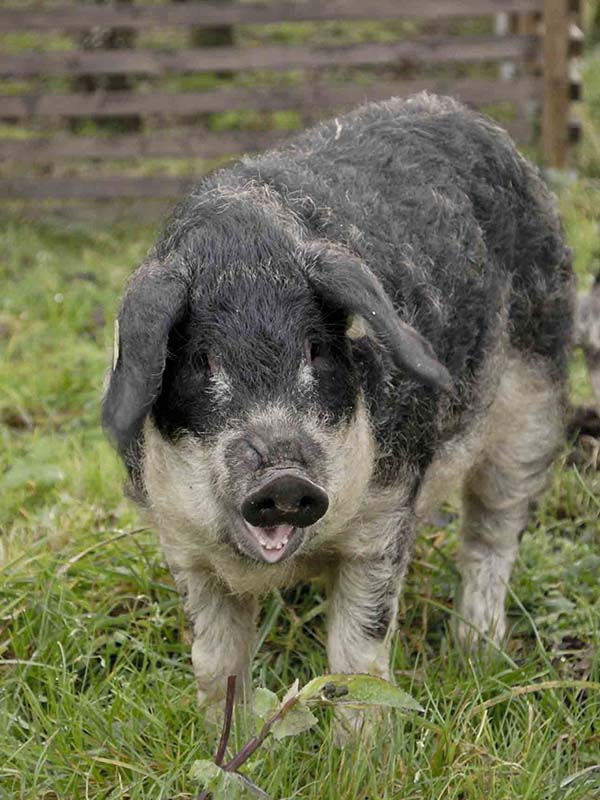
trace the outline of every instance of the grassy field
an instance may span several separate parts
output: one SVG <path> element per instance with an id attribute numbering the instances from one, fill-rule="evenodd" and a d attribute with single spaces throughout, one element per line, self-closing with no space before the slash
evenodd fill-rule
<path id="1" fill-rule="evenodd" d="M 28 222 L 5 210 L 0 218 L 0 349 L 0 800 L 192 799 L 200 790 L 187 775 L 194 759 L 208 757 L 215 746 L 215 733 L 195 707 L 195 692 L 181 608 L 153 535 L 122 495 L 123 470 L 100 432 L 98 417 L 103 378 L 111 346 L 112 322 L 125 278 L 153 242 L 154 227 L 131 223 L 109 226 L 57 221 Z M 422 532 L 401 602 L 400 629 L 393 646 L 396 681 L 426 708 L 422 716 L 399 716 L 374 747 L 340 751 L 333 746 L 329 712 L 322 712 L 317 730 L 267 748 L 254 763 L 253 778 L 272 798 L 393 800 L 591 800 L 600 797 L 600 473 L 568 466 L 566 454 L 555 470 L 549 495 L 524 537 L 510 597 L 511 638 L 505 652 L 486 665 L 465 660 L 448 635 L 457 576 L 454 560 L 456 525 Z M 254 682 L 276 691 L 325 671 L 323 599 L 317 588 L 304 587 L 265 599 Z M 562 178 L 558 190 L 567 232 L 583 287 L 600 268 L 599 192 L 600 162 L 600 63 L 591 52 L 585 63 L 584 144 L 576 156 L 577 178 Z M 573 358 L 573 399 L 589 400 L 589 388 L 580 358 Z"/>

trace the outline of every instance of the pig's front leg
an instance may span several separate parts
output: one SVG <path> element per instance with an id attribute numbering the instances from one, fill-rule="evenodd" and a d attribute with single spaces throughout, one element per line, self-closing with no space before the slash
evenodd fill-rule
<path id="1" fill-rule="evenodd" d="M 363 560 L 349 560 L 343 561 L 333 579 L 329 601 L 328 655 L 331 673 L 367 673 L 389 679 L 391 641 L 396 628 L 399 593 L 408 558 L 408 550 L 406 555 L 391 556 L 384 555 Z M 384 716 L 379 710 L 361 711 L 339 708 L 336 713 L 335 740 L 342 746 L 350 736 Z"/>
<path id="2" fill-rule="evenodd" d="M 250 670 L 254 647 L 257 610 L 257 602 L 254 597 L 233 595 L 208 572 L 199 570 L 191 572 L 180 572 L 175 576 L 178 587 L 184 598 L 185 610 L 193 633 L 192 660 L 198 688 L 198 701 L 202 706 L 221 701 L 225 694 L 227 677 L 236 674 L 238 679 L 237 685 L 240 698 L 250 697 Z"/>
<path id="3" fill-rule="evenodd" d="M 329 599 L 328 656 L 330 669 L 334 673 L 370 673 L 387 679 L 389 675 L 389 659 L 391 639 L 396 627 L 399 589 L 405 568 L 404 560 L 384 555 L 363 560 L 350 559 L 342 561 L 333 577 Z"/>

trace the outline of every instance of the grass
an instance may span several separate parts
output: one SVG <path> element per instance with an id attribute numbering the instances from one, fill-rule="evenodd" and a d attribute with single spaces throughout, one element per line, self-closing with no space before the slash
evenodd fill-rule
<path id="1" fill-rule="evenodd" d="M 152 533 L 122 495 L 123 470 L 99 430 L 98 409 L 112 338 L 112 321 L 125 278 L 154 240 L 152 224 L 107 225 L 58 221 L 30 222 L 4 211 L 0 228 L 0 274 L 4 291 L 0 301 L 0 792 L 2 800 L 192 799 L 199 791 L 187 775 L 194 759 L 207 757 L 216 745 L 216 732 L 195 708 L 195 691 L 180 604 Z M 322 712 L 318 729 L 264 750 L 255 764 L 252 778 L 274 798 L 392 800 L 592 800 L 600 796 L 600 484 L 597 471 L 577 471 L 563 458 L 556 466 L 548 495 L 525 535 L 511 587 L 509 614 L 513 632 L 506 652 L 484 663 L 465 660 L 449 634 L 457 575 L 454 563 L 456 525 L 422 531 L 401 602 L 399 633 L 393 644 L 396 681 L 426 708 L 422 716 L 398 716 L 373 747 L 341 751 L 332 746 L 329 712 Z M 299 588 L 265 599 L 253 681 L 280 692 L 298 676 L 302 682 L 325 670 L 323 598 L 317 586 Z M 581 285 L 588 285 L 600 264 L 600 232 L 598 224 L 600 159 L 600 64 L 590 57 L 584 66 L 586 101 L 581 108 L 586 134 L 577 157 L 578 176 L 559 185 L 559 200 Z M 591 396 L 581 358 L 572 359 L 572 395 L 578 403 Z"/>

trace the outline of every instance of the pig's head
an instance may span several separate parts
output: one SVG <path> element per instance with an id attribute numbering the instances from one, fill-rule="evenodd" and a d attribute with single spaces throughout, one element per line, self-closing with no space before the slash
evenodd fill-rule
<path id="1" fill-rule="evenodd" d="M 172 526 L 185 531 L 187 548 L 214 546 L 264 564 L 280 563 L 331 534 L 356 513 L 373 471 L 373 439 L 363 396 L 365 373 L 382 375 L 386 362 L 435 387 L 448 385 L 449 377 L 419 333 L 401 322 L 376 276 L 356 256 L 330 245 L 305 243 L 284 253 L 260 252 L 256 258 L 251 244 L 225 256 L 216 247 L 205 263 L 188 252 L 169 259 L 151 258 L 132 277 L 120 310 L 115 359 L 103 410 L 103 423 L 125 461 L 133 481 L 162 528 Z"/>

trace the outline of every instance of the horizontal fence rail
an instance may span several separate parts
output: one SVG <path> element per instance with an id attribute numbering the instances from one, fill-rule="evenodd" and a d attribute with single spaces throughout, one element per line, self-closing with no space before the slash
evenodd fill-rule
<path id="1" fill-rule="evenodd" d="M 147 159 L 196 159 L 199 174 L 215 160 L 276 145 L 290 135 L 290 126 L 310 123 L 368 101 L 426 91 L 454 95 L 472 107 L 501 109 L 501 122 L 518 142 L 528 144 L 541 116 L 543 145 L 548 162 L 561 166 L 580 128 L 569 117 L 570 102 L 581 98 L 581 82 L 573 59 L 583 50 L 579 0 L 295 0 L 204 2 L 198 0 L 106 3 L 34 4 L 0 9 L 0 163 L 0 197 L 74 200 L 177 196 L 188 190 L 199 177 L 181 178 L 166 174 L 143 178 L 126 174 L 130 163 Z M 332 43 L 281 44 L 262 26 L 277 23 L 316 23 L 330 20 L 352 26 L 363 20 L 381 21 L 410 21 L 417 33 L 409 38 L 406 26 L 396 40 Z M 29 31 L 41 41 L 60 33 L 60 45 L 11 52 L 2 46 L 2 36 Z M 462 24 L 470 18 L 492 18 L 499 14 L 508 21 L 501 34 L 492 34 L 492 26 Z M 272 112 L 293 112 L 293 122 L 273 129 Z M 256 116 L 223 122 L 218 115 L 250 113 Z M 202 77 L 207 89 L 191 88 Z M 211 41 L 214 30 L 227 34 Z M 118 174 L 106 176 L 111 166 Z"/>
<path id="2" fill-rule="evenodd" d="M 150 158 L 167 157 L 219 158 L 232 153 L 248 152 L 271 146 L 284 137 L 283 131 L 226 131 L 201 135 L 197 128 L 188 127 L 179 131 L 146 135 L 130 134 L 107 136 L 93 136 L 69 135 L 53 138 L 39 138 L 22 141 L 0 141 L 0 158 L 29 161 L 34 160 L 76 159 L 89 157 L 119 160 L 140 157 Z"/>
<path id="3" fill-rule="evenodd" d="M 71 199 L 109 199 L 149 197 L 158 199 L 179 197 L 190 191 L 198 180 L 193 178 L 179 178 L 167 176 L 154 177 L 103 177 L 87 180 L 76 178 L 46 178 L 42 180 L 31 178 L 0 179 L 0 195 L 9 199 L 27 198 L 41 200 L 57 198 L 66 200 Z"/>
<path id="4" fill-rule="evenodd" d="M 460 79 L 446 78 L 396 81 L 382 80 L 368 86 L 344 85 L 334 86 L 315 83 L 298 87 L 283 87 L 224 89 L 201 92 L 171 92 L 157 91 L 146 93 L 118 92 L 101 92 L 90 94 L 62 94 L 6 96 L 0 99 L 1 113 L 4 117 L 24 119 L 37 116 L 54 117 L 117 117 L 133 114 L 162 114 L 179 116 L 236 110 L 274 111 L 280 109 L 294 109 L 310 115 L 315 109 L 324 110 L 361 104 L 367 100 L 383 100 L 392 96 L 405 96 L 424 90 L 434 93 L 452 93 L 470 105 L 479 106 L 486 104 L 493 98 L 495 102 L 511 102 L 524 104 L 540 91 L 542 79 L 531 76 L 507 82 L 474 78 Z"/>
<path id="5" fill-rule="evenodd" d="M 30 53 L 0 56 L 0 75 L 18 77 L 43 76 L 109 75 L 126 73 L 141 76 L 158 76 L 170 73 L 277 70 L 300 68 L 352 67 L 382 65 L 412 66 L 429 64 L 486 62 L 504 59 L 530 59 L 536 56 L 538 43 L 536 37 L 526 36 L 494 37 L 427 37 L 417 41 L 408 40 L 395 43 L 360 44 L 341 47 L 277 46 L 238 49 L 227 47 L 169 52 L 147 50 L 50 53 L 46 54 Z"/>
<path id="6" fill-rule="evenodd" d="M 214 26 L 309 21 L 377 19 L 417 19 L 462 18 L 503 13 L 516 14 L 542 12 L 544 0 L 401 0 L 291 0 L 287 2 L 229 4 L 225 3 L 195 2 L 183 5 L 141 6 L 128 5 L 84 6 L 67 6 L 44 9 L 29 8 L 0 10 L 0 31 L 18 31 L 22 30 L 49 31 L 58 29 L 70 31 L 86 30 L 92 27 L 126 28 L 140 30 L 156 27 Z"/>

